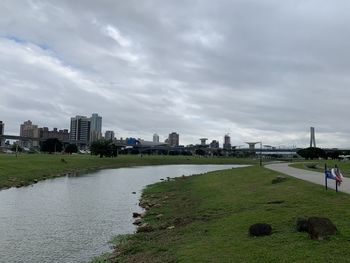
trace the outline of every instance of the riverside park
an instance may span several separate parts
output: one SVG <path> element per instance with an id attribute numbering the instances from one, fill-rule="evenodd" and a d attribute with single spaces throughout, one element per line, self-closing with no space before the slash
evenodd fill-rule
<path id="1" fill-rule="evenodd" d="M 140 216 L 137 228 L 129 233 L 111 236 L 109 242 L 110 250 L 102 255 L 90 258 L 89 262 L 346 262 L 350 254 L 349 249 L 350 227 L 348 219 L 350 215 L 350 195 L 330 189 L 326 191 L 324 187 L 277 172 L 260 165 L 258 160 L 220 157 L 205 158 L 201 157 L 175 156 L 119 156 L 115 158 L 99 158 L 94 156 L 78 155 L 23 154 L 16 158 L 12 155 L 0 155 L 0 179 L 1 193 L 15 189 L 34 188 L 43 181 L 52 181 L 71 176 L 77 177 L 104 169 L 121 169 L 125 167 L 177 165 L 236 164 L 244 165 L 244 167 L 170 178 L 165 174 L 160 175 L 165 179 L 143 188 L 139 204 L 142 208 L 134 217 Z M 310 217 L 327 217 L 336 227 L 336 233 L 314 241 L 307 232 L 298 232 L 297 219 Z M 271 226 L 271 234 L 264 236 L 252 236 L 249 232 L 250 226 L 257 223 L 265 223 Z M 292 165 L 299 169 L 321 171 L 325 161 L 296 162 Z M 339 165 L 346 177 L 350 170 L 349 162 L 327 161 L 329 166 Z M 273 183 L 276 178 L 284 178 L 281 182 Z M 133 212 L 126 216 L 132 218 Z"/>

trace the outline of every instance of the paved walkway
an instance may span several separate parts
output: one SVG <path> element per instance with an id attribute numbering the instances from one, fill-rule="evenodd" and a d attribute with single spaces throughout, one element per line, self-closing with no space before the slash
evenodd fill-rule
<path id="1" fill-rule="evenodd" d="M 273 164 L 269 164 L 264 167 L 293 177 L 307 181 L 324 186 L 325 184 L 325 178 L 324 173 L 317 172 L 289 167 L 290 163 L 275 163 Z M 338 189 L 338 190 L 342 192 L 349 193 L 350 195 L 350 178 L 344 178 L 344 179 L 341 185 Z M 334 189 L 335 189 L 335 181 L 333 180 L 329 180 L 328 178 L 328 187 Z"/>

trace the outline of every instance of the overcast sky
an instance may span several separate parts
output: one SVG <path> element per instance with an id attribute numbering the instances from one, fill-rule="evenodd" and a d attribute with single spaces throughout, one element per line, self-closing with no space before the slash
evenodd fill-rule
<path id="1" fill-rule="evenodd" d="M 180 144 L 198 143 L 201 137 L 222 141 L 225 133 L 231 134 L 232 145 L 243 145 L 245 141 L 261 141 L 265 144 L 304 147 L 308 145 L 310 125 L 316 127 L 316 144 L 323 147 L 350 147 L 350 124 L 349 120 L 350 104 L 350 2 L 346 0 L 323 1 L 317 0 L 201 0 L 141 0 L 73 0 L 42 1 L 32 0 L 0 0 L 0 120 L 5 121 L 5 134 L 19 134 L 19 124 L 28 119 L 41 126 L 69 128 L 71 117 L 77 115 L 89 116 L 95 112 L 103 116 L 103 130 L 114 130 L 118 137 L 139 137 L 151 140 L 153 133 L 158 133 L 162 141 L 172 130 L 180 133 Z"/>

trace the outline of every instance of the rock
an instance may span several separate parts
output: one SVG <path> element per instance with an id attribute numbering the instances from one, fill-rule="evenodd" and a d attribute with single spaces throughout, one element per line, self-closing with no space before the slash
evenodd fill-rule
<path id="1" fill-rule="evenodd" d="M 146 223 L 142 224 L 142 225 L 138 227 L 137 232 L 137 233 L 146 232 L 150 232 L 154 231 L 154 228 L 149 224 L 147 223 Z"/>
<path id="2" fill-rule="evenodd" d="M 272 229 L 271 225 L 264 223 L 258 223 L 250 226 L 249 230 L 249 234 L 252 236 L 262 236 L 271 235 Z"/>
<path id="3" fill-rule="evenodd" d="M 35 179 L 34 178 L 33 183 L 37 184 L 35 183 L 38 183 L 38 179 Z"/>
<path id="4" fill-rule="evenodd" d="M 296 224 L 296 228 L 298 232 L 308 232 L 308 219 L 306 218 L 298 218 Z"/>
<path id="5" fill-rule="evenodd" d="M 142 224 L 142 220 L 140 218 L 136 219 L 133 223 L 135 225 L 141 225 Z"/>
<path id="6" fill-rule="evenodd" d="M 272 184 L 280 183 L 285 181 L 288 179 L 286 177 L 282 176 L 278 176 L 272 180 Z"/>
<path id="7" fill-rule="evenodd" d="M 136 192 L 132 192 L 132 194 L 136 194 Z"/>
<path id="8" fill-rule="evenodd" d="M 157 204 L 154 205 L 155 208 L 160 208 L 161 206 L 161 205 L 157 203 Z"/>
<path id="9" fill-rule="evenodd" d="M 175 228 L 175 226 L 170 226 L 166 228 L 169 230 L 171 230 Z"/>
<path id="10" fill-rule="evenodd" d="M 162 178 L 159 180 L 164 181 L 164 179 Z"/>
<path id="11" fill-rule="evenodd" d="M 133 218 L 141 217 L 141 214 L 136 212 L 133 212 Z"/>
<path id="12" fill-rule="evenodd" d="M 337 229 L 335 225 L 332 223 L 330 219 L 326 218 L 318 217 L 311 217 L 309 218 L 308 219 L 308 232 L 310 236 L 311 239 L 316 240 L 322 240 L 327 237 L 331 235 L 335 235 L 337 233 Z"/>
<path id="13" fill-rule="evenodd" d="M 155 217 L 158 219 L 161 219 L 163 216 L 163 214 L 159 214 Z"/>

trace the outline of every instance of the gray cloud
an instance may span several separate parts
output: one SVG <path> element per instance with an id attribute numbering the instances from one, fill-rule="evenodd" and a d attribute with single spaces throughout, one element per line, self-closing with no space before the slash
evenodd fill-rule
<path id="1" fill-rule="evenodd" d="M 308 142 L 308 130 L 310 126 L 316 126 L 318 145 L 329 147 L 349 147 L 350 126 L 347 122 L 348 111 L 350 54 L 347 50 L 350 30 L 349 2 L 337 0 L 331 3 L 316 1 L 237 0 L 203 1 L 161 1 L 157 0 L 135 1 L 45 1 L 33 0 L 23 1 L 5 0 L 0 2 L 0 119 L 6 122 L 6 133 L 19 133 L 19 124 L 28 118 L 41 126 L 69 128 L 69 118 L 77 114 L 86 115 L 96 112 L 103 116 L 104 129 L 114 129 L 119 137 L 134 136 L 150 139 L 153 132 L 159 133 L 163 138 L 172 131 L 179 131 L 181 143 L 196 143 L 201 136 L 221 140 L 225 133 L 231 133 L 233 144 L 239 145 L 248 140 L 263 140 L 265 144 L 306 146 Z"/>

